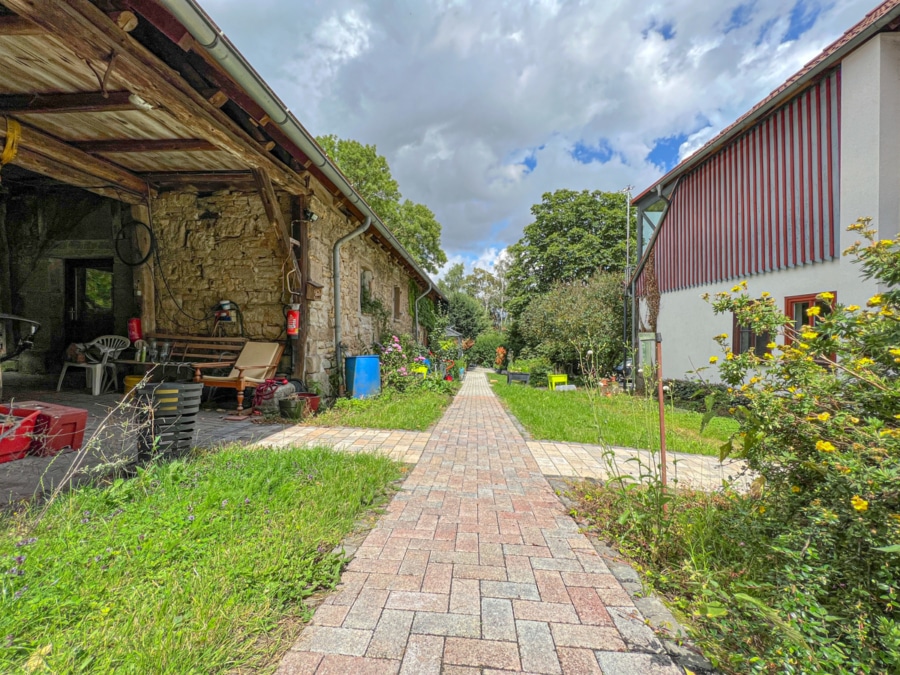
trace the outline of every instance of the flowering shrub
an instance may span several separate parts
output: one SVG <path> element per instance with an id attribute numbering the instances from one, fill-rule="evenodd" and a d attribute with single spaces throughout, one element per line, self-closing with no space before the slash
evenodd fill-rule
<path id="1" fill-rule="evenodd" d="M 733 354 L 727 334 L 716 337 L 725 355 L 712 358 L 732 394 L 741 394 L 748 403 L 731 409 L 741 422 L 741 431 L 721 452 L 742 455 L 758 476 L 758 501 L 753 517 L 770 542 L 766 555 L 773 571 L 765 586 L 754 589 L 776 603 L 772 620 L 787 628 L 774 637 L 769 655 L 783 672 L 900 672 L 900 623 L 897 616 L 900 579 L 900 344 L 900 245 L 892 241 L 875 241 L 867 219 L 850 226 L 866 239 L 844 252 L 855 256 L 864 276 L 887 288 L 869 299 L 866 307 L 838 305 L 831 293 L 821 293 L 807 313 L 813 319 L 798 331 L 767 292 L 751 296 L 744 281 L 710 299 L 715 313 L 735 315 L 738 324 L 772 337 L 762 357 L 750 352 Z"/>
<path id="2" fill-rule="evenodd" d="M 398 391 L 403 391 L 414 381 L 414 373 L 412 368 L 420 363 L 423 358 L 419 356 L 420 361 L 416 361 L 416 357 L 412 356 L 411 344 L 404 345 L 400 337 L 393 335 L 390 340 L 381 350 L 381 373 L 382 387 L 386 389 L 394 389 Z"/>

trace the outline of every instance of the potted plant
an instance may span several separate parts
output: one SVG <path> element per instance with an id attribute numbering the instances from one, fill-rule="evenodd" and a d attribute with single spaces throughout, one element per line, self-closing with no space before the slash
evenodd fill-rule
<path id="1" fill-rule="evenodd" d="M 321 387 L 316 381 L 307 382 L 307 392 L 299 392 L 293 395 L 300 400 L 305 402 L 311 414 L 317 413 L 321 402 Z"/>

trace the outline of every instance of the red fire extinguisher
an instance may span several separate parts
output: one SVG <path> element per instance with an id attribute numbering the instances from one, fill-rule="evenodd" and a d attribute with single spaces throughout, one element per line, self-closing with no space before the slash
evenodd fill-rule
<path id="1" fill-rule="evenodd" d="M 292 338 L 298 338 L 299 334 L 300 314 L 300 304 L 294 304 L 288 309 L 286 317 L 287 321 L 286 328 L 287 335 Z"/>
<path id="2" fill-rule="evenodd" d="M 128 338 L 132 343 L 138 340 L 143 340 L 141 318 L 132 318 L 127 321 Z"/>

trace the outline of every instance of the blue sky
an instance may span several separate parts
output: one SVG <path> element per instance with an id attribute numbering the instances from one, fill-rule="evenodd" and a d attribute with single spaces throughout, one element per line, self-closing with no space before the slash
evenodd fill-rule
<path id="1" fill-rule="evenodd" d="M 614 0 L 518 0 L 512 4 L 471 0 L 262 0 L 200 0 L 206 10 L 313 134 L 333 134 L 375 145 L 388 162 L 404 196 L 429 206 L 443 225 L 443 246 L 452 260 L 489 267 L 498 254 L 519 238 L 541 194 L 561 188 L 617 191 L 628 185 L 642 190 L 774 89 L 874 7 L 876 0 L 759 0 L 731 1 L 671 0 L 664 4 Z"/>

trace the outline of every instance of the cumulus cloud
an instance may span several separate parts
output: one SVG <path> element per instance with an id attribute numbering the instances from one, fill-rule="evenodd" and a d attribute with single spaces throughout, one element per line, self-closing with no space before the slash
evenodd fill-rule
<path id="1" fill-rule="evenodd" d="M 686 139 L 673 147 L 671 160 L 687 156 L 767 94 L 870 10 L 874 0 L 802 0 L 793 8 L 778 0 L 703 2 L 699 0 L 677 0 L 664 4 L 609 1 L 526 0 L 510 3 L 440 0 L 400 3 L 383 0 L 255 0 L 204 0 L 203 5 L 299 118 L 315 134 L 333 133 L 376 145 L 387 158 L 405 197 L 428 204 L 444 227 L 443 243 L 451 259 L 472 264 L 482 256 L 495 255 L 518 238 L 541 194 L 560 188 L 618 190 L 630 183 L 641 191 L 667 168 L 648 158 L 661 139 Z M 594 160 L 572 154 L 576 147 L 604 149 Z"/>

